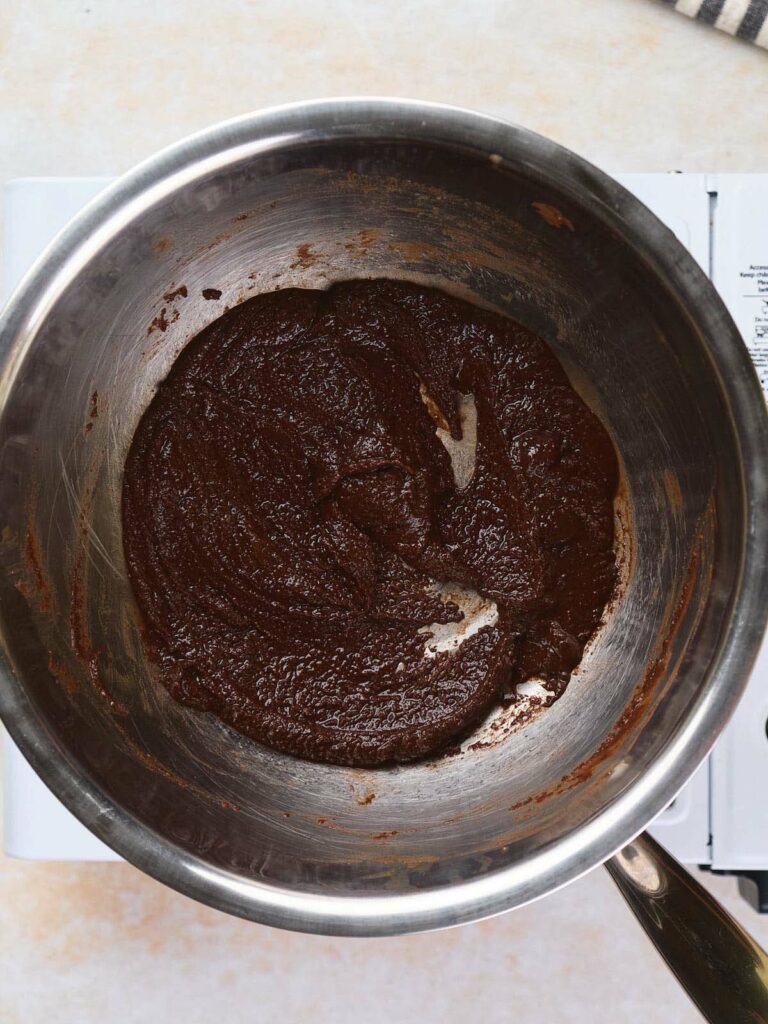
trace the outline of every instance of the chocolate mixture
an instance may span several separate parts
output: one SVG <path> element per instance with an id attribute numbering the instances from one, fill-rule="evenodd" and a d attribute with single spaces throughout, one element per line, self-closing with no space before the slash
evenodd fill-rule
<path id="1" fill-rule="evenodd" d="M 437 750 L 475 726 L 499 699 L 514 698 L 517 684 L 534 676 L 561 694 L 616 584 L 612 502 L 617 484 L 617 458 L 605 429 L 574 391 L 553 353 L 537 336 L 511 320 L 421 286 L 385 280 L 344 282 L 324 291 L 288 289 L 244 302 L 212 323 L 185 349 L 140 422 L 126 463 L 123 496 L 124 541 L 129 573 L 145 623 L 147 645 L 171 694 L 184 704 L 211 712 L 258 741 L 298 756 L 355 766 L 412 759 Z"/>

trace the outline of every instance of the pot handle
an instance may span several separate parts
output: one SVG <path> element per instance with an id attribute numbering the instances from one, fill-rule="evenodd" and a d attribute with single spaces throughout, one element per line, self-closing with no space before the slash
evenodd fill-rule
<path id="1" fill-rule="evenodd" d="M 694 878 L 647 833 L 642 833 L 607 862 L 606 866 L 621 893 L 659 952 L 709 1024 L 768 1024 L 768 955 Z"/>

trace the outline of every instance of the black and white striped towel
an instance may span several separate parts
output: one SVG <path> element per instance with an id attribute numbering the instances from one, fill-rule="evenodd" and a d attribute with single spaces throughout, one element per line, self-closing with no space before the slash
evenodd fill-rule
<path id="1" fill-rule="evenodd" d="M 707 23 L 738 37 L 768 48 L 768 0 L 665 0 L 671 3 L 677 11 Z"/>

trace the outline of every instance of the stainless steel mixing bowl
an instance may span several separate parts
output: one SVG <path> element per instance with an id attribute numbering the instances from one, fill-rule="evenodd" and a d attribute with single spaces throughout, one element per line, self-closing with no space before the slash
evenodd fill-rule
<path id="1" fill-rule="evenodd" d="M 9 731 L 49 786 L 95 833 L 130 861 L 173 887 L 224 910 L 270 924 L 327 933 L 384 934 L 449 925 L 517 906 L 552 890 L 609 857 L 669 802 L 707 752 L 740 697 L 763 625 L 766 603 L 766 424 L 762 398 L 744 346 L 712 285 L 674 237 L 646 208 L 610 178 L 555 144 L 520 128 L 475 114 L 406 101 L 327 101 L 272 110 L 215 127 L 158 155 L 110 187 L 53 244 L 14 296 L 2 320 L 0 503 L 3 530 L 0 614 L 5 663 L 0 699 Z M 607 423 L 623 458 L 630 548 L 626 589 L 562 700 L 513 728 L 508 711 L 493 743 L 427 763 L 368 772 L 307 763 L 261 748 L 209 717 L 175 705 L 153 678 L 143 652 L 121 544 L 120 501 L 123 459 L 140 416 L 183 345 L 227 306 L 264 290 L 371 275 L 424 280 L 506 311 L 549 339 L 586 397 Z M 221 289 L 221 300 L 206 300 L 202 289 Z"/>

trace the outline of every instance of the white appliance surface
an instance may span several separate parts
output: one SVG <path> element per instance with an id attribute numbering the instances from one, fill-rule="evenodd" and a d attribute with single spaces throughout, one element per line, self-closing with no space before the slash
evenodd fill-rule
<path id="1" fill-rule="evenodd" d="M 765 390 L 768 379 L 768 174 L 617 174 L 618 179 L 658 215 L 687 247 L 718 287 L 748 346 Z M 768 869 L 768 788 L 757 781 L 768 777 L 768 644 L 766 640 L 755 665 L 747 692 L 712 754 L 667 809 L 655 820 L 651 832 L 683 862 L 721 869 Z M 7 735 L 4 739 L 4 848 L 10 856 L 38 860 L 119 860 L 118 856 L 88 831 L 54 798 Z M 13 180 L 3 190 L 5 227 L 3 297 L 7 297 L 50 240 L 110 180 L 102 178 L 42 178 Z"/>

